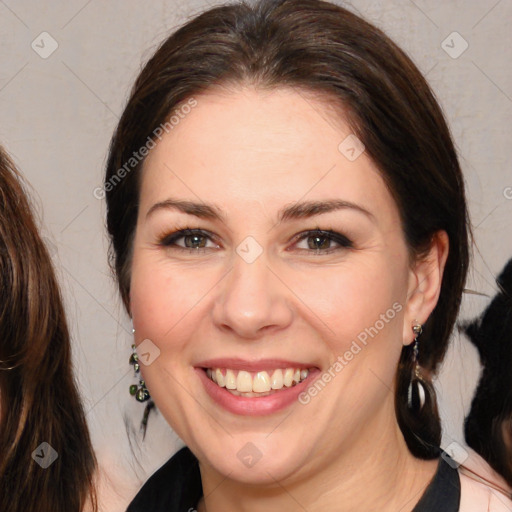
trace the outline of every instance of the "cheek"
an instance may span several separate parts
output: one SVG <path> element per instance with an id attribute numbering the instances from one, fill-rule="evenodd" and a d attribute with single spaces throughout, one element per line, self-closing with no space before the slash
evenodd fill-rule
<path id="1" fill-rule="evenodd" d="M 155 255 L 135 250 L 132 268 L 130 294 L 131 310 L 133 317 L 134 327 L 138 335 L 155 339 L 157 343 L 172 332 L 178 324 L 182 327 L 182 321 L 200 300 L 202 288 L 197 281 L 197 287 L 189 279 L 185 279 L 184 274 L 177 269 L 172 269 L 160 261 L 155 261 Z"/>
<path id="2" fill-rule="evenodd" d="M 361 259 L 356 264 L 324 269 L 315 275 L 311 274 L 306 278 L 302 277 L 298 296 L 306 298 L 305 303 L 323 324 L 322 330 L 326 332 L 337 353 L 346 348 L 358 335 L 378 322 L 377 327 L 383 330 L 381 315 L 385 315 L 386 332 L 388 327 L 396 317 L 401 299 L 403 285 L 400 277 L 383 259 L 379 262 L 377 258 L 368 258 L 368 260 Z"/>
<path id="3" fill-rule="evenodd" d="M 134 330 L 141 335 L 152 337 L 162 330 L 164 321 L 165 321 L 161 311 L 176 311 L 170 302 L 170 298 L 166 290 L 168 285 L 173 283 L 167 283 L 163 284 L 153 272 L 142 262 L 134 262 L 132 270 L 130 293 L 131 310 L 133 317 Z"/>
<path id="4" fill-rule="evenodd" d="M 131 310 L 133 317 L 133 324 L 137 334 L 137 339 L 149 338 L 162 348 L 178 348 L 186 342 L 186 338 L 197 329 L 198 317 L 204 317 L 208 301 L 207 292 L 213 288 L 218 280 L 217 274 L 211 269 L 184 269 L 165 260 L 165 256 L 150 250 L 140 249 L 135 247 L 131 275 L 130 296 Z"/>

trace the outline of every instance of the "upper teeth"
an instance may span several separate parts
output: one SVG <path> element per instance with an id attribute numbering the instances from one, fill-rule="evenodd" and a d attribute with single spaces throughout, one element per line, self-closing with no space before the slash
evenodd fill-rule
<path id="1" fill-rule="evenodd" d="M 208 368 L 207 373 L 208 377 L 220 386 L 230 390 L 236 390 L 240 392 L 253 392 L 262 393 L 281 389 L 285 386 L 290 387 L 304 380 L 309 375 L 309 370 L 297 368 L 276 369 L 272 371 L 270 375 L 267 371 L 260 371 L 253 374 L 247 371 L 216 368 Z"/>

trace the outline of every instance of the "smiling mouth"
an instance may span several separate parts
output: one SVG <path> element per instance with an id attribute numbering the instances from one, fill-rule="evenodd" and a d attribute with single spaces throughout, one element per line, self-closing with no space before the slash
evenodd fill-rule
<path id="1" fill-rule="evenodd" d="M 264 397 L 294 386 L 308 378 L 310 371 L 308 368 L 296 368 L 291 367 L 282 369 L 278 368 L 268 372 L 266 371 L 251 372 L 243 370 L 238 370 L 222 368 L 204 368 L 209 379 L 235 396 L 250 397 Z"/>

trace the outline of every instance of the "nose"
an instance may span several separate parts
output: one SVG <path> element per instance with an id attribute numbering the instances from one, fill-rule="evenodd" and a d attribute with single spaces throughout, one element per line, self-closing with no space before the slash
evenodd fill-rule
<path id="1" fill-rule="evenodd" d="M 213 321 L 218 328 L 224 331 L 230 331 L 240 338 L 253 339 L 271 334 L 287 327 L 293 319 L 293 313 L 291 305 L 291 292 L 276 270 L 269 267 L 265 252 L 250 264 L 235 254 L 233 268 L 220 284 L 221 288 L 213 309 Z"/>

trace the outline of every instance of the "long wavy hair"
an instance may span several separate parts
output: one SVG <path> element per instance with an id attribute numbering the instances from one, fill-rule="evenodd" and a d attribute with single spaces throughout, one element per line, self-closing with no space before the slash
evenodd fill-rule
<path id="1" fill-rule="evenodd" d="M 96 464 L 80 398 L 72 373 L 70 338 L 61 296 L 49 253 L 38 232 L 32 211 L 26 196 L 22 179 L 6 152 L 0 146 L 0 436 L 0 510 L 8 512 L 80 512 L 87 502 L 89 510 L 97 510 L 93 479 Z"/>
<path id="2" fill-rule="evenodd" d="M 408 56 L 380 30 L 348 10 L 329 2 L 314 0 L 259 0 L 254 2 L 237 2 L 209 9 L 191 20 L 169 36 L 145 65 L 136 81 L 111 142 L 105 177 L 108 229 L 111 239 L 111 263 L 116 274 L 122 299 L 128 309 L 132 247 L 138 209 L 140 177 L 144 159 L 127 169 L 134 153 L 147 144 L 148 138 L 156 140 L 157 127 L 164 125 L 179 105 L 213 87 L 240 84 L 269 89 L 293 87 L 297 91 L 311 91 L 330 101 L 366 148 L 366 153 L 376 164 L 399 209 L 402 225 L 412 262 L 427 254 L 433 234 L 442 229 L 448 233 L 450 245 L 438 303 L 423 328 L 419 358 L 427 383 L 426 403 L 422 409 L 407 406 L 407 393 L 413 369 L 412 345 L 403 348 L 396 376 L 395 408 L 397 420 L 411 453 L 420 458 L 431 459 L 440 456 L 441 425 L 434 389 L 430 381 L 444 357 L 460 304 L 469 261 L 470 228 L 465 197 L 463 176 L 450 132 L 440 107 L 424 77 Z"/>

